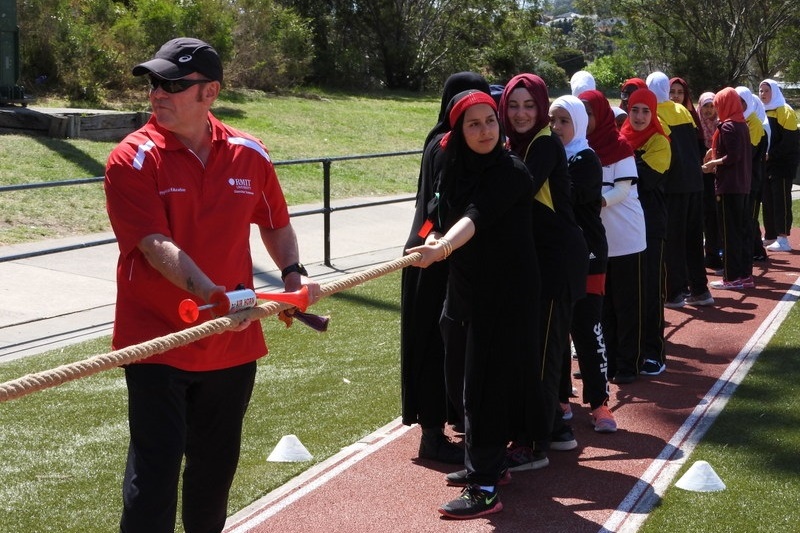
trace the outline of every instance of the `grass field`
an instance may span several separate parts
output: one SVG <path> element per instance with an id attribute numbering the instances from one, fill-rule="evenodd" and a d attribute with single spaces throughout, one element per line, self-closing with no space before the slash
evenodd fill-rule
<path id="1" fill-rule="evenodd" d="M 726 484 L 726 490 L 718 492 L 691 492 L 672 486 L 667 490 L 660 505 L 651 514 L 641 531 L 645 533 L 675 532 L 756 533 L 800 531 L 800 463 L 797 459 L 800 446 L 800 345 L 800 309 L 795 305 L 784 323 L 726 406 L 722 414 L 706 434 L 678 475 L 676 481 L 695 461 L 706 460 Z"/>
<path id="2" fill-rule="evenodd" d="M 262 321 L 271 354 L 259 362 L 256 386 L 245 423 L 242 454 L 230 501 L 230 513 L 235 512 L 286 481 L 399 416 L 399 274 L 395 273 L 330 297 L 315 305 L 314 313 L 332 315 L 332 327 L 323 335 L 297 323 L 287 330 L 274 316 Z M 0 532 L 31 533 L 54 531 L 61 533 L 100 533 L 118 529 L 122 477 L 128 437 L 124 376 L 121 370 L 113 370 L 0 404 Z M 0 364 L 0 383 L 109 351 L 108 337 L 38 356 Z M 282 436 L 295 433 L 315 458 L 311 463 L 273 463 L 265 460 Z"/>
<path id="3" fill-rule="evenodd" d="M 270 150 L 273 161 L 282 161 L 420 150 L 426 134 L 435 123 L 439 104 L 438 99 L 405 94 L 355 96 L 331 93 L 312 97 L 272 96 L 257 92 L 227 91 L 211 110 L 221 119 L 262 139 Z M 99 232 L 111 230 L 106 217 L 102 183 L 0 193 L 3 208 L 0 220 L 0 245 Z M 115 143 L 72 139 L 56 139 L 3 134 L 0 138 L 0 185 L 46 182 L 102 176 L 106 159 Z M 332 198 L 342 198 L 415 192 L 420 155 L 405 156 L 336 162 L 332 166 Z M 279 166 L 278 174 L 290 205 L 322 202 L 322 164 L 310 164 Z"/>

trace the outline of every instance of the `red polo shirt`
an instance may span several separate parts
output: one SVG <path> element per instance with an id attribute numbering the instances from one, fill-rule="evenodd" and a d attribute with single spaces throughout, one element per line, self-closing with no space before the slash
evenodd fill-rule
<path id="1" fill-rule="evenodd" d="M 112 347 L 119 349 L 187 328 L 178 315 L 179 301 L 193 296 L 171 283 L 149 265 L 137 245 L 147 234 L 163 234 L 173 239 L 215 283 L 231 291 L 241 282 L 252 289 L 252 261 L 249 240 L 251 223 L 277 229 L 289 224 L 288 208 L 267 151 L 258 139 L 227 126 L 209 114 L 212 137 L 212 148 L 206 164 L 152 118 L 144 127 L 126 137 L 111 153 L 107 163 L 105 181 L 108 214 L 119 243 L 120 253 L 117 269 L 117 301 Z M 257 321 L 243 332 L 227 332 L 205 338 L 183 347 L 150 357 L 142 362 L 167 364 L 181 369 L 195 371 L 229 368 L 255 360 L 268 352 Z M 207 312 L 201 314 L 201 320 L 211 318 Z"/>

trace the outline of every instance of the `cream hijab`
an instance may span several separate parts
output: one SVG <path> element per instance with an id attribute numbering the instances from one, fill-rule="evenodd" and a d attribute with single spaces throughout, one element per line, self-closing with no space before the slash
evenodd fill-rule
<path id="1" fill-rule="evenodd" d="M 568 95 L 560 97 L 553 101 L 550 107 L 550 114 L 557 108 L 561 108 L 568 112 L 572 120 L 574 132 L 572 140 L 564 146 L 568 161 L 572 159 L 576 154 L 586 149 L 590 149 L 586 136 L 586 132 L 588 124 L 588 115 L 582 101 L 575 96 Z"/>
<path id="2" fill-rule="evenodd" d="M 785 105 L 786 103 L 785 98 L 780 88 L 775 80 L 771 79 L 765 79 L 759 85 L 768 84 L 771 89 L 771 100 L 763 105 L 767 111 L 776 109 Z"/>

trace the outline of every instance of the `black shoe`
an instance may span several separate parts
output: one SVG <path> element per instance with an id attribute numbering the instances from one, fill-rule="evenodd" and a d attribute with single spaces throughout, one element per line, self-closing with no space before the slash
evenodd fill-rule
<path id="1" fill-rule="evenodd" d="M 672 298 L 666 300 L 663 307 L 672 308 L 682 308 L 685 304 L 685 295 L 682 293 L 677 295 Z"/>
<path id="2" fill-rule="evenodd" d="M 483 490 L 477 485 L 472 484 L 464 488 L 460 497 L 445 504 L 439 508 L 439 512 L 446 517 L 457 519 L 469 519 L 496 513 L 502 510 L 503 506 L 499 499 L 498 491 L 495 490 L 491 492 Z"/>
<path id="3" fill-rule="evenodd" d="M 446 483 L 450 486 L 459 486 L 463 487 L 468 485 L 467 476 L 467 470 L 463 469 L 446 475 Z M 498 486 L 508 485 L 511 481 L 511 474 L 509 469 L 503 469 L 500 475 L 500 477 L 497 483 Z"/>
<path id="4" fill-rule="evenodd" d="M 766 253 L 760 253 L 758 254 L 754 254 L 753 259 L 753 261 L 758 262 L 763 262 L 767 260 L 767 256 Z"/>
<path id="5" fill-rule="evenodd" d="M 640 374 L 645 375 L 651 376 L 655 376 L 660 374 L 666 370 L 666 364 L 656 360 L 652 359 L 646 359 L 640 370 Z"/>
<path id="6" fill-rule="evenodd" d="M 419 457 L 423 459 L 427 459 L 449 464 L 464 464 L 464 449 L 451 441 L 441 430 L 434 430 L 424 429 L 420 443 L 419 452 Z"/>
<path id="7" fill-rule="evenodd" d="M 519 471 L 532 470 L 543 468 L 549 465 L 549 460 L 545 452 L 540 450 L 534 450 L 533 448 L 524 446 L 511 446 L 506 452 L 505 463 L 509 471 L 515 472 Z"/>
<path id="8" fill-rule="evenodd" d="M 614 376 L 611 381 L 612 383 L 617 384 L 628 384 L 632 383 L 636 380 L 637 376 L 635 373 L 626 371 L 618 371 Z"/>
<path id="9" fill-rule="evenodd" d="M 549 447 L 551 450 L 564 451 L 569 451 L 577 448 L 578 444 L 572 431 L 569 426 L 564 426 L 564 429 L 557 434 L 553 435 L 550 442 Z"/>

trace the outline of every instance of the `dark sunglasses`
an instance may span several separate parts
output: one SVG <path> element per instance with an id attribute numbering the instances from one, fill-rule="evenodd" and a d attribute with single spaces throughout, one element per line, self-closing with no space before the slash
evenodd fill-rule
<path id="1" fill-rule="evenodd" d="M 172 94 L 179 93 L 184 91 L 195 85 L 212 82 L 213 80 L 204 79 L 196 80 L 181 79 L 175 80 L 167 80 L 154 77 L 150 77 L 150 90 L 155 91 L 160 87 L 166 92 Z"/>

